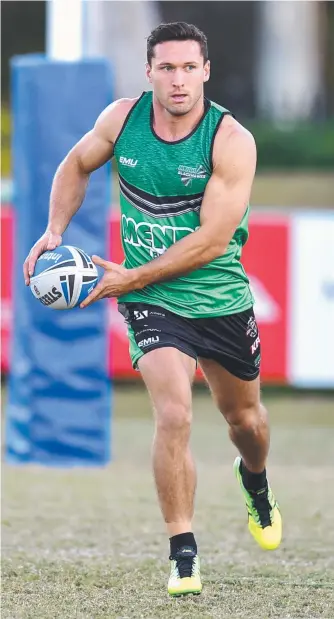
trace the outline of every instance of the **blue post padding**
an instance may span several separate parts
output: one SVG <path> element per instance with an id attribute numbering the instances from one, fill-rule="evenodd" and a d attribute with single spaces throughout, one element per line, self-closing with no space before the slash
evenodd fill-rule
<path id="1" fill-rule="evenodd" d="M 100 301 L 83 310 L 56 311 L 42 305 L 35 299 L 23 280 L 22 265 L 30 249 L 46 228 L 51 184 L 58 165 L 78 140 L 91 129 L 100 113 L 112 100 L 110 67 L 104 59 L 93 59 L 76 62 L 56 62 L 39 55 L 15 57 L 11 62 L 12 80 L 13 129 L 13 158 L 16 232 L 14 246 L 14 296 L 12 349 L 6 432 L 6 460 L 13 463 L 38 463 L 54 466 L 89 465 L 101 465 L 110 460 L 111 393 L 107 369 L 107 301 Z M 80 247 L 90 255 L 107 256 L 107 223 L 110 204 L 110 166 L 104 166 L 92 174 L 85 200 L 63 237 L 63 243 Z"/>

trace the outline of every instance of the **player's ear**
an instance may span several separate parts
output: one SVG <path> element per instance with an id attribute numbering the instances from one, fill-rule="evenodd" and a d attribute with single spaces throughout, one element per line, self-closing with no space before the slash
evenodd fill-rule
<path id="1" fill-rule="evenodd" d="M 148 80 L 150 84 L 152 82 L 151 77 L 151 69 L 152 69 L 149 63 L 146 63 L 145 67 L 147 80 Z"/>
<path id="2" fill-rule="evenodd" d="M 205 63 L 204 68 L 204 82 L 207 82 L 209 80 L 210 76 L 210 62 L 209 60 Z"/>

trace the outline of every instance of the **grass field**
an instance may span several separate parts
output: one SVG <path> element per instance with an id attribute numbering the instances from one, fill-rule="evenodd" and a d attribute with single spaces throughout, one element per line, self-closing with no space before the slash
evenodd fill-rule
<path id="1" fill-rule="evenodd" d="M 284 540 L 278 552 L 266 553 L 258 548 L 248 534 L 245 508 L 231 470 L 236 449 L 228 442 L 226 427 L 204 391 L 196 391 L 194 398 L 194 426 L 192 440 L 198 468 L 198 484 L 195 529 L 202 561 L 203 593 L 197 598 L 168 599 L 166 591 L 168 572 L 168 546 L 156 499 L 150 466 L 150 446 L 153 427 L 147 397 L 142 389 L 117 388 L 114 407 L 113 463 L 104 470 L 46 470 L 38 467 L 26 468 L 3 467 L 2 550 L 2 619 L 92 619 L 131 618 L 174 619 L 243 618 L 334 618 L 334 399 L 309 395 L 295 397 L 264 394 L 264 400 L 271 412 L 272 444 L 269 471 L 271 483 L 280 502 L 284 517 Z"/>

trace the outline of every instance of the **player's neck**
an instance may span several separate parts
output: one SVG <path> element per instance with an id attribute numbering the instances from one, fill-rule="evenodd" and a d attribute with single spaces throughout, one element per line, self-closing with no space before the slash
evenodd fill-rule
<path id="1" fill-rule="evenodd" d="M 155 133 L 162 139 L 168 141 L 176 141 L 182 139 L 191 133 L 203 116 L 204 110 L 204 96 L 199 100 L 189 113 L 181 116 L 175 116 L 169 113 L 153 96 L 153 125 Z"/>

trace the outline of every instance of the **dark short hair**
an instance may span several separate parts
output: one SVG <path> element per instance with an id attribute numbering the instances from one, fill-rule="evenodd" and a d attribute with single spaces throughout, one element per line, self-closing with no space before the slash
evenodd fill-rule
<path id="1" fill-rule="evenodd" d="M 208 59 L 208 53 L 207 38 L 205 34 L 198 28 L 195 25 L 184 22 L 174 22 L 170 23 L 161 24 L 153 30 L 147 39 L 147 61 L 149 65 L 151 65 L 151 61 L 154 56 L 154 47 L 158 44 L 169 41 L 174 41 L 193 40 L 198 42 L 200 46 L 202 57 L 203 55 L 204 65 Z"/>

